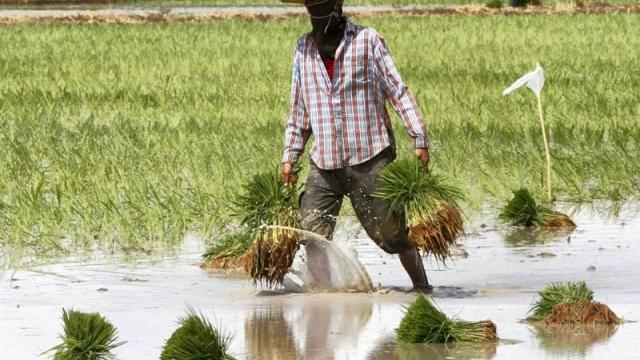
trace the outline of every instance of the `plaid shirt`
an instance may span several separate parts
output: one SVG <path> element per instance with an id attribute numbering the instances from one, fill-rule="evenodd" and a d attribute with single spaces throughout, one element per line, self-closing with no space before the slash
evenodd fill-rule
<path id="1" fill-rule="evenodd" d="M 415 141 L 415 148 L 428 148 L 427 134 L 423 119 L 411 93 L 400 77 L 383 38 L 373 29 L 356 25 L 347 20 L 344 36 L 335 54 L 335 72 L 333 80 L 329 78 L 310 33 L 303 35 L 298 41 L 293 60 L 290 115 L 286 125 L 283 162 L 295 163 L 301 155 L 310 135 L 314 134 L 314 142 L 310 155 L 315 164 L 322 169 L 336 169 L 363 163 L 394 143 L 390 119 L 385 106 L 385 99 L 389 100 L 400 117 L 408 133 Z"/>

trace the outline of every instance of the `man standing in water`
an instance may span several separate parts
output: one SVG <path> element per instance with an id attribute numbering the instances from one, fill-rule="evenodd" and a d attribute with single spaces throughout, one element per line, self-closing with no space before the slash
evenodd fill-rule
<path id="1" fill-rule="evenodd" d="M 342 0 L 283 0 L 287 2 L 304 3 L 310 16 L 313 31 L 302 36 L 298 41 L 293 60 L 290 115 L 286 125 L 282 176 L 285 183 L 294 184 L 298 179 L 292 168 L 303 152 L 309 136 L 313 133 L 314 143 L 310 154 L 311 160 L 310 171 L 300 202 L 303 229 L 331 238 L 344 196 L 348 196 L 357 216 L 370 238 L 387 253 L 399 255 L 401 263 L 411 279 L 415 290 L 423 292 L 431 291 L 419 252 L 408 238 L 404 214 L 389 215 L 389 204 L 385 201 L 373 198 L 377 177 L 382 168 L 395 159 L 395 145 L 390 119 L 385 107 L 385 101 L 389 100 L 404 123 L 404 127 L 415 143 L 415 154 L 425 167 L 429 161 L 428 141 L 424 121 L 411 93 L 402 81 L 383 39 L 375 30 L 354 24 L 342 14 Z"/>

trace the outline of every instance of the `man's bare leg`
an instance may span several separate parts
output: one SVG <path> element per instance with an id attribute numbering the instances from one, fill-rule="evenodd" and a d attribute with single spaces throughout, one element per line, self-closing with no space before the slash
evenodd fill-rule
<path id="1" fill-rule="evenodd" d="M 402 265 L 412 281 L 414 290 L 424 293 L 432 293 L 433 287 L 429 285 L 423 263 L 417 248 L 414 248 L 398 254 Z"/>

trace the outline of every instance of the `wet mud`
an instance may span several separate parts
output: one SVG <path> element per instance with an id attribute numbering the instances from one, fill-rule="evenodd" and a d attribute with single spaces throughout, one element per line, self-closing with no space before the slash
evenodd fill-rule
<path id="1" fill-rule="evenodd" d="M 637 240 L 640 224 L 633 214 L 610 218 L 585 210 L 571 215 L 579 227 L 571 234 L 551 234 L 543 232 L 520 232 L 512 229 L 484 225 L 496 223 L 494 214 L 489 211 L 466 225 L 468 237 L 461 239 L 465 249 L 444 267 L 427 257 L 425 263 L 430 281 L 435 287 L 432 300 L 447 314 L 471 321 L 490 319 L 497 325 L 500 342 L 492 345 L 451 344 L 429 345 L 396 344 L 393 332 L 400 322 L 405 307 L 417 296 L 409 291 L 410 283 L 397 258 L 381 251 L 367 238 L 363 230 L 351 220 L 341 218 L 335 238 L 355 248 L 375 287 L 372 293 L 331 293 L 295 294 L 255 287 L 244 276 L 209 272 L 199 268 L 200 254 L 205 250 L 197 238 L 189 236 L 176 254 L 164 256 L 141 256 L 128 260 L 111 257 L 78 258 L 4 272 L 0 284 L 0 359 L 36 359 L 39 354 L 57 343 L 61 327 L 62 308 L 100 312 L 118 328 L 120 338 L 129 342 L 115 351 L 119 359 L 151 359 L 159 356 L 163 343 L 177 326 L 176 321 L 191 306 L 201 311 L 224 331 L 233 334 L 230 351 L 240 359 L 446 359 L 507 359 L 520 358 L 583 359 L 624 358 L 640 352 L 640 324 L 631 321 L 615 326 L 596 326 L 576 328 L 542 328 L 523 321 L 538 291 L 550 282 L 586 280 L 597 298 L 625 320 L 640 320 L 640 244 Z"/>

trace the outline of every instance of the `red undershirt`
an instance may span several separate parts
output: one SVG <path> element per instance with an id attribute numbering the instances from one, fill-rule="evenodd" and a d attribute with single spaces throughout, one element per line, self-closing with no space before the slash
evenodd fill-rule
<path id="1" fill-rule="evenodd" d="M 332 81 L 334 73 L 334 69 L 335 59 L 331 57 L 327 56 L 321 56 L 324 65 L 330 80 Z"/>

